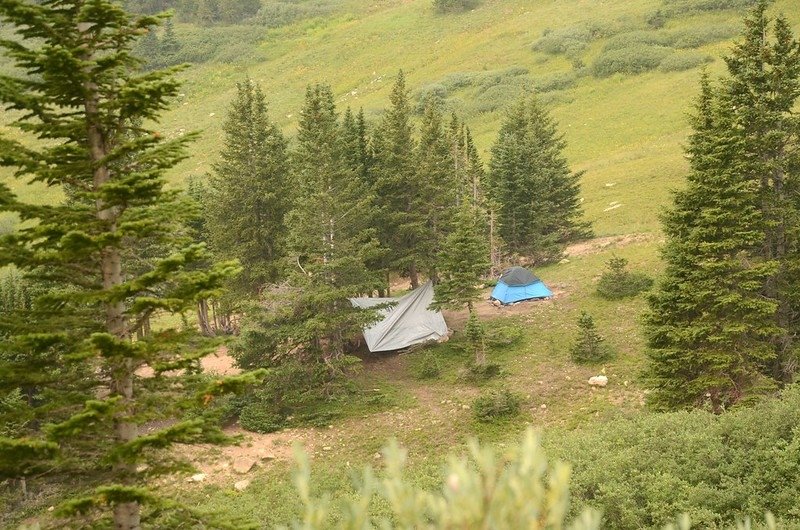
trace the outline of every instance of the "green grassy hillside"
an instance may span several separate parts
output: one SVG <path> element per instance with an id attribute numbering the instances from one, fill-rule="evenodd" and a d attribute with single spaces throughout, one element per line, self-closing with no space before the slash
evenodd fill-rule
<path id="1" fill-rule="evenodd" d="M 720 2 L 677 0 L 639 0 L 627 2 L 605 2 L 597 0 L 485 0 L 471 12 L 445 15 L 434 14 L 429 0 L 344 1 L 334 5 L 307 0 L 299 4 L 321 5 L 320 15 L 274 29 L 256 26 L 201 28 L 178 23 L 177 32 L 188 60 L 210 59 L 191 67 L 183 76 L 185 89 L 175 108 L 163 117 L 163 133 L 173 135 L 200 129 L 203 137 L 193 146 L 190 159 L 172 173 L 176 183 L 191 174 L 205 174 L 217 156 L 221 139 L 221 125 L 237 81 L 249 76 L 263 85 L 271 103 L 273 116 L 291 135 L 306 84 L 321 81 L 332 84 L 341 106 L 364 107 L 370 117 L 378 116 L 386 101 L 393 78 L 400 67 L 406 71 L 413 94 L 435 93 L 470 123 L 486 162 L 505 107 L 528 86 L 540 91 L 559 121 L 568 142 L 567 156 L 575 169 L 584 171 L 585 209 L 599 236 L 658 230 L 657 212 L 668 200 L 668 189 L 678 185 L 687 167 L 680 150 L 687 133 L 686 114 L 697 87 L 699 64 L 708 61 L 710 71 L 719 71 L 723 55 L 740 25 L 741 9 L 704 11 L 696 6 L 742 4 L 745 0 Z M 622 52 L 645 55 L 654 43 L 672 54 L 666 64 L 639 75 L 616 74 L 599 78 L 595 69 L 606 48 L 627 46 Z M 791 0 L 777 0 L 772 11 L 785 13 L 796 27 L 800 25 L 800 6 Z M 35 190 L 39 200 L 53 200 L 54 195 Z M 622 206 L 604 211 L 618 202 Z"/>

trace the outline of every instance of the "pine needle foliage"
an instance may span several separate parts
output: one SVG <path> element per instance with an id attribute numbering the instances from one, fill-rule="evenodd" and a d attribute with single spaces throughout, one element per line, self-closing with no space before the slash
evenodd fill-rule
<path id="1" fill-rule="evenodd" d="M 694 129 L 687 150 L 692 164 L 686 189 L 675 194 L 673 208 L 664 216 L 666 273 L 652 299 L 647 323 L 651 360 L 647 374 L 652 388 L 650 403 L 664 409 L 705 406 L 716 412 L 769 391 L 791 379 L 797 368 L 798 353 L 794 343 L 798 321 L 797 275 L 800 244 L 797 221 L 800 190 L 796 185 L 800 171 L 800 121 L 794 111 L 800 94 L 800 46 L 783 17 L 772 23 L 766 15 L 768 2 L 761 2 L 747 15 L 743 39 L 726 59 L 728 74 L 715 84 L 705 75 L 692 122 Z"/>
<path id="2" fill-rule="evenodd" d="M 578 332 L 577 338 L 570 351 L 572 360 L 578 364 L 594 364 L 603 362 L 613 357 L 613 351 L 597 331 L 595 322 L 591 315 L 582 310 L 577 322 Z"/>
<path id="3" fill-rule="evenodd" d="M 581 220 L 582 212 L 580 205 L 580 174 L 571 171 L 563 154 L 565 142 L 554 120 L 534 95 L 526 95 L 509 109 L 492 150 L 489 178 L 487 190 L 496 207 L 499 232 L 511 252 L 531 256 L 539 262 L 549 262 L 561 256 L 563 243 L 590 236 L 590 224 Z"/>
<path id="4" fill-rule="evenodd" d="M 597 289 L 597 294 L 603 298 L 611 300 L 633 297 L 651 288 L 654 280 L 649 276 L 640 272 L 628 270 L 628 259 L 614 256 L 606 264 L 606 269 L 601 276 L 598 282 Z"/>
<path id="5" fill-rule="evenodd" d="M 159 21 L 151 17 L 131 17 L 114 1 L 1 0 L 0 19 L 16 29 L 17 39 L 0 41 L 4 53 L 17 65 L 20 75 L 0 77 L 0 99 L 6 108 L 18 111 L 14 125 L 34 139 L 25 145 L 0 137 L 0 165 L 13 168 L 17 177 L 68 192 L 66 202 L 44 206 L 20 202 L 6 186 L 0 186 L 0 210 L 17 213 L 25 223 L 18 231 L 0 238 L 0 265 L 12 264 L 34 281 L 57 287 L 36 298 L 27 314 L 7 329 L 0 347 L 0 392 L 22 387 L 35 396 L 34 420 L 21 436 L 0 439 L 0 478 L 21 477 L 45 469 L 82 482 L 81 490 L 54 512 L 55 526 L 76 528 L 110 526 L 126 530 L 169 523 L 191 524 L 195 515 L 147 490 L 155 476 L 187 468 L 168 449 L 173 443 L 221 442 L 225 437 L 203 412 L 185 420 L 187 408 L 202 409 L 217 397 L 256 379 L 254 374 L 209 383 L 192 376 L 200 358 L 210 352 L 210 345 L 186 330 L 166 329 L 136 340 L 133 336 L 145 320 L 157 312 L 182 313 L 193 307 L 197 300 L 217 295 L 223 282 L 238 270 L 235 263 L 220 263 L 201 270 L 191 266 L 207 258 L 205 247 L 177 239 L 185 213 L 177 192 L 165 190 L 164 171 L 184 158 L 184 148 L 192 135 L 168 141 L 144 124 L 155 124 L 179 89 L 173 70 L 143 73 L 130 48 Z M 126 251 L 145 239 L 175 250 L 154 258 L 148 270 L 134 274 Z M 150 423 L 168 426 L 143 433 L 142 426 Z"/>
<path id="6" fill-rule="evenodd" d="M 287 143 L 277 126 L 269 120 L 265 97 L 259 86 L 249 79 L 237 84 L 237 94 L 231 105 L 224 125 L 225 141 L 221 154 L 221 161 L 215 164 L 209 183 L 208 195 L 203 202 L 206 210 L 208 236 L 213 250 L 219 255 L 239 259 L 244 271 L 236 278 L 235 291 L 243 295 L 253 296 L 266 284 L 279 280 L 283 274 L 283 259 L 286 253 L 285 218 L 291 206 L 291 192 Z"/>

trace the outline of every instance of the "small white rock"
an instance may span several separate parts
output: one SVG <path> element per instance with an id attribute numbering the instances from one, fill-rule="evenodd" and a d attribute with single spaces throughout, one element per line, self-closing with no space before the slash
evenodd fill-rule
<path id="1" fill-rule="evenodd" d="M 204 473 L 199 473 L 191 476 L 189 480 L 191 482 L 201 482 L 205 480 L 206 476 Z"/>
<path id="2" fill-rule="evenodd" d="M 599 376 L 595 376 L 591 377 L 588 381 L 589 385 L 594 386 L 605 387 L 608 383 L 608 377 L 602 375 Z"/>
<path id="3" fill-rule="evenodd" d="M 234 489 L 237 491 L 241 492 L 245 490 L 250 484 L 251 480 L 245 479 L 240 481 L 239 481 L 234 484 Z"/>
<path id="4" fill-rule="evenodd" d="M 546 410 L 547 409 L 547 405 L 545 404 L 541 404 L 540 407 L 542 410 Z"/>

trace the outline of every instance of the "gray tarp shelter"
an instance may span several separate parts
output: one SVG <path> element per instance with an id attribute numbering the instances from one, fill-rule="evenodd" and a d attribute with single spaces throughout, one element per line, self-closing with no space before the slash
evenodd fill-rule
<path id="1" fill-rule="evenodd" d="M 407 294 L 398 298 L 355 298 L 350 300 L 354 306 L 365 308 L 388 303 L 394 302 L 394 305 L 381 309 L 382 320 L 363 330 L 363 334 L 368 347 L 371 352 L 377 352 L 397 350 L 428 341 L 437 341 L 448 335 L 448 329 L 441 312 L 427 309 L 433 300 L 434 291 L 432 283 L 428 282 Z"/>

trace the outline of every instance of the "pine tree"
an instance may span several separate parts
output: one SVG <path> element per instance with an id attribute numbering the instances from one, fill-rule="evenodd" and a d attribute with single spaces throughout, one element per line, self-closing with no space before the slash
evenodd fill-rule
<path id="1" fill-rule="evenodd" d="M 766 14 L 769 2 L 761 0 L 746 19 L 744 38 L 726 59 L 728 75 L 722 82 L 736 129 L 742 136 L 735 155 L 742 163 L 743 175 L 757 184 L 764 237 L 760 258 L 777 263 L 778 269 L 765 281 L 763 295 L 779 303 L 774 322 L 784 331 L 772 340 L 776 356 L 771 368 L 771 376 L 782 382 L 790 382 L 799 365 L 793 337 L 800 331 L 800 208 L 800 119 L 795 110 L 800 99 L 800 44 L 793 34 L 785 17 L 778 17 L 772 25 Z"/>
<path id="2" fill-rule="evenodd" d="M 573 361 L 579 364 L 599 363 L 611 357 L 611 350 L 605 342 L 602 336 L 598 333 L 592 316 L 582 310 L 577 323 L 579 331 L 578 337 L 571 349 L 571 357 Z"/>
<path id="3" fill-rule="evenodd" d="M 489 251 L 482 229 L 485 225 L 482 210 L 465 203 L 459 210 L 452 233 L 446 238 L 438 257 L 438 267 L 441 281 L 435 286 L 433 307 L 439 309 L 446 308 L 459 310 L 466 306 L 470 315 L 470 326 L 467 334 L 476 354 L 476 364 L 481 365 L 485 364 L 485 350 L 482 346 L 481 326 L 474 311 L 474 304 L 481 296 L 480 282 L 489 267 Z"/>
<path id="4" fill-rule="evenodd" d="M 345 356 L 347 342 L 355 337 L 367 323 L 375 319 L 375 312 L 354 307 L 348 298 L 373 291 L 377 285 L 375 274 L 366 268 L 365 261 L 376 258 L 377 246 L 371 226 L 373 213 L 372 196 L 347 164 L 332 92 L 328 86 L 318 85 L 308 88 L 301 116 L 293 164 L 298 190 L 296 205 L 289 215 L 289 238 L 292 272 L 286 294 L 262 317 L 264 323 L 254 331 L 264 334 L 259 348 L 264 349 L 264 343 L 272 345 L 261 357 L 246 350 L 238 354 L 254 363 L 269 364 L 286 357 L 300 358 L 306 363 L 323 363 L 334 376 Z"/>
<path id="5" fill-rule="evenodd" d="M 562 153 L 565 147 L 563 135 L 559 134 L 555 122 L 534 96 L 525 96 L 509 110 L 492 151 L 489 192 L 491 199 L 497 204 L 497 215 L 501 236 L 512 251 L 533 256 L 538 261 L 551 261 L 559 256 L 564 243 L 589 235 L 589 224 L 581 221 L 579 180 L 582 174 L 571 172 Z"/>
<path id="6" fill-rule="evenodd" d="M 771 33 L 766 1 L 759 2 L 747 18 L 744 39 L 726 60 L 729 74 L 715 87 L 704 77 L 689 153 L 693 164 L 686 191 L 676 195 L 674 209 L 665 217 L 667 271 L 659 292 L 652 298 L 649 325 L 652 362 L 649 371 L 654 389 L 653 402 L 666 409 L 708 403 L 715 412 L 790 380 L 798 367 L 794 338 L 798 325 L 800 257 L 800 206 L 798 133 L 800 120 L 793 111 L 800 95 L 800 46 L 783 18 L 777 18 Z"/>
<path id="7" fill-rule="evenodd" d="M 349 106 L 342 117 L 341 130 L 341 136 L 343 148 L 343 157 L 348 168 L 369 187 L 369 174 L 372 163 L 366 122 L 362 108 L 355 116 Z"/>
<path id="8" fill-rule="evenodd" d="M 18 213 L 29 224 L 0 240 L 0 265 L 12 263 L 37 282 L 57 287 L 36 298 L 29 313 L 12 327 L 0 345 L 0 392 L 13 387 L 31 388 L 42 401 L 31 410 L 36 420 L 22 438 L 0 438 L 0 477 L 23 477 L 34 471 L 54 470 L 80 480 L 83 494 L 63 504 L 53 515 L 65 518 L 59 525 L 72 526 L 66 517 L 89 517 L 93 525 L 137 530 L 144 521 L 158 527 L 160 518 L 177 505 L 147 490 L 154 477 L 180 469 L 181 464 L 168 449 L 171 444 L 221 440 L 221 433 L 204 413 L 185 420 L 186 407 L 202 407 L 251 375 L 207 386 L 182 369 L 193 367 L 207 350 L 188 333 L 169 329 L 135 341 L 132 334 L 144 319 L 157 312 L 181 313 L 193 307 L 196 300 L 217 293 L 222 281 L 236 270 L 230 263 L 192 271 L 189 265 L 207 256 L 203 246 L 189 245 L 157 260 L 149 272 L 130 275 L 125 247 L 144 239 L 170 241 L 183 214 L 175 192 L 165 190 L 164 171 L 182 159 L 189 136 L 169 141 L 140 123 L 157 123 L 159 114 L 177 94 L 178 84 L 171 71 L 140 73 L 140 62 L 129 53 L 136 40 L 158 22 L 153 17 L 133 18 L 112 1 L 48 1 L 0 0 L 0 18 L 17 29 L 22 42 L 1 41 L 0 45 L 24 74 L 0 79 L 0 100 L 9 108 L 22 111 L 17 125 L 40 140 L 24 145 L 0 136 L 0 165 L 14 168 L 18 177 L 61 189 L 69 185 L 74 199 L 53 205 L 32 205 L 18 200 L 6 186 L 0 186 L 0 210 Z M 144 422 L 169 426 L 143 434 L 139 428 Z M 154 375 L 143 379 L 137 373 L 148 366 Z"/>
<path id="9" fill-rule="evenodd" d="M 771 362 L 775 355 L 768 341 L 781 331 L 773 323 L 777 303 L 761 295 L 762 285 L 776 270 L 775 264 L 757 257 L 763 240 L 757 183 L 743 177 L 742 160 L 737 156 L 743 140 L 735 124 L 730 101 L 724 91 L 714 89 L 705 76 L 693 121 L 694 130 L 687 149 L 692 168 L 686 189 L 675 194 L 673 208 L 663 217 L 667 242 L 663 253 L 666 269 L 657 291 L 651 298 L 647 324 L 650 362 L 648 370 L 651 403 L 664 410 L 707 404 L 718 413 L 741 400 L 762 384 L 761 368 Z"/>
<path id="10" fill-rule="evenodd" d="M 164 23 L 164 31 L 161 39 L 159 43 L 159 52 L 164 55 L 173 55 L 180 51 L 181 46 L 174 32 L 174 25 L 171 18 L 167 18 Z"/>
<path id="11" fill-rule="evenodd" d="M 434 282 L 438 281 L 435 256 L 439 253 L 444 240 L 450 232 L 457 201 L 458 188 L 451 151 L 442 124 L 442 115 L 435 101 L 430 100 L 426 106 L 420 126 L 420 139 L 415 151 L 417 192 L 411 203 L 412 209 L 425 220 L 425 224 L 418 227 L 418 241 L 413 251 L 416 263 L 425 269 Z"/>
<path id="12" fill-rule="evenodd" d="M 204 204 L 207 214 L 208 237 L 213 249 L 218 255 L 237 258 L 245 269 L 232 288 L 241 295 L 252 295 L 260 291 L 264 285 L 279 280 L 282 275 L 282 260 L 285 254 L 285 217 L 291 205 L 291 192 L 287 143 L 277 126 L 269 120 L 264 94 L 256 84 L 248 80 L 237 84 L 237 95 L 231 106 L 224 125 L 225 141 L 220 161 L 213 166 L 214 171 L 210 179 L 208 197 Z"/>
<path id="13" fill-rule="evenodd" d="M 376 223 L 380 245 L 390 250 L 384 262 L 385 271 L 395 270 L 408 274 L 413 288 L 419 286 L 419 269 L 421 256 L 418 247 L 425 237 L 426 221 L 422 213 L 415 209 L 415 202 L 421 190 L 415 165 L 413 133 L 411 122 L 411 110 L 404 75 L 401 69 L 390 97 L 391 106 L 386 111 L 373 136 L 375 159 L 372 168 L 372 178 L 379 213 Z"/>

